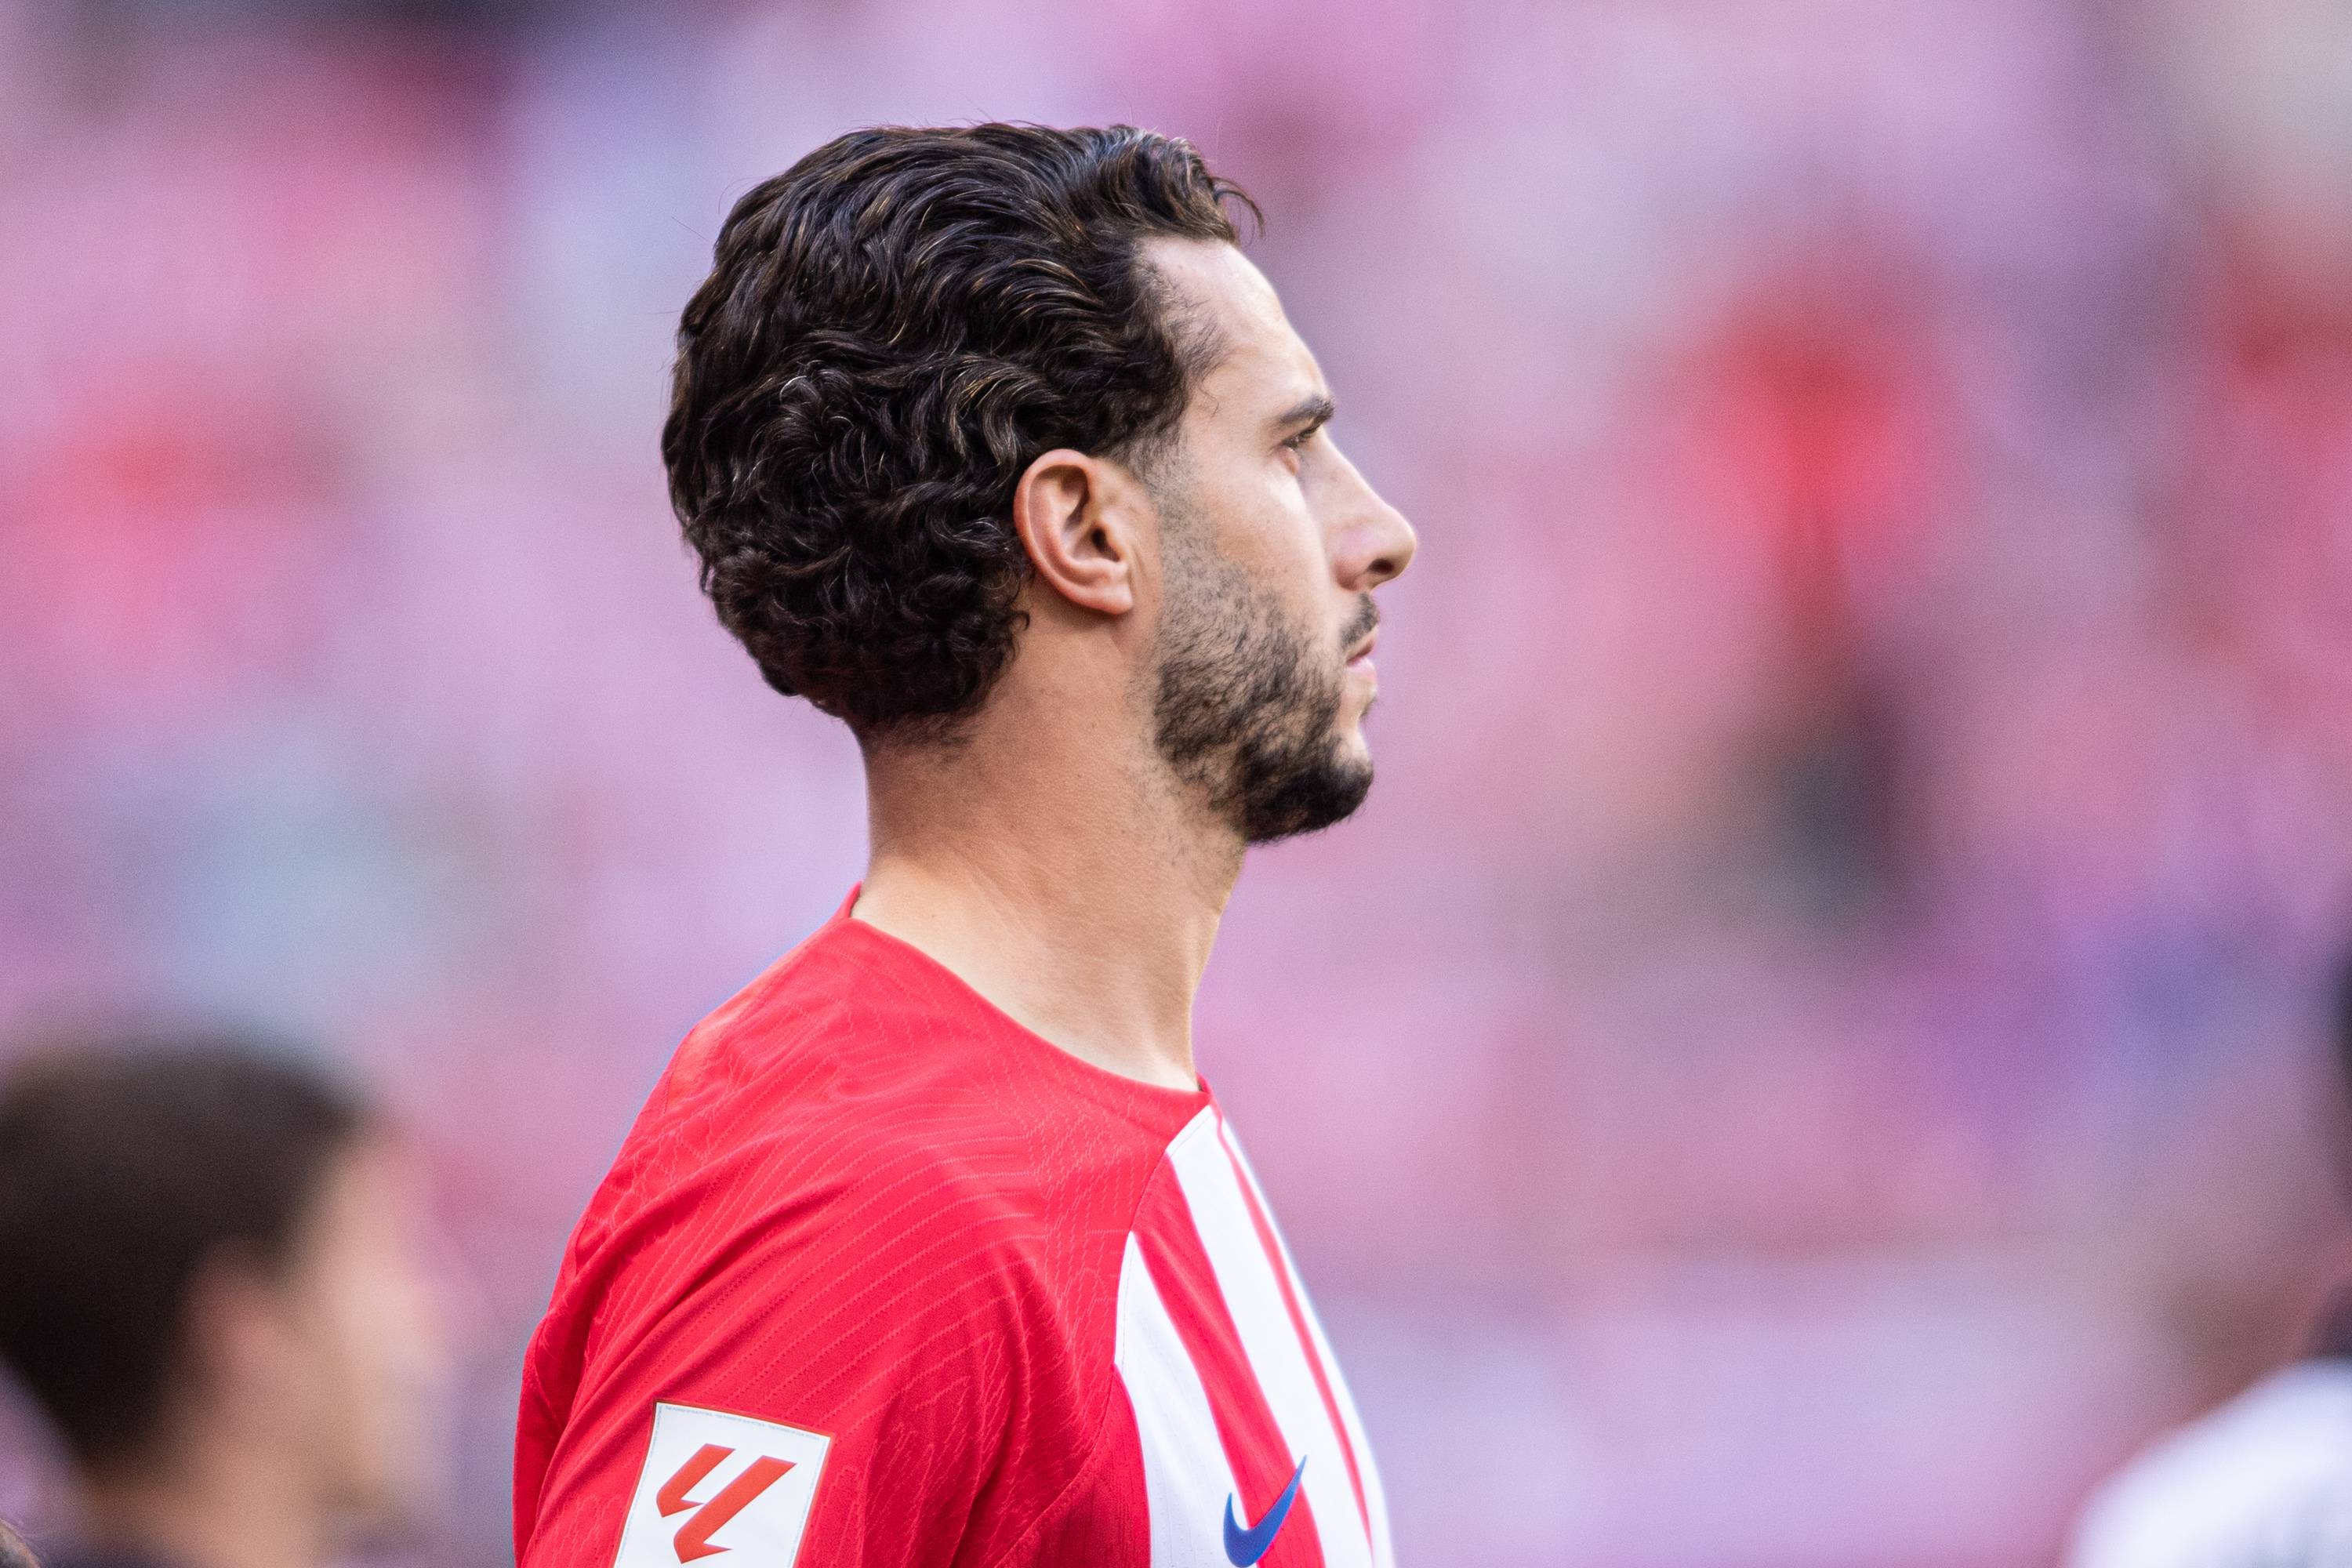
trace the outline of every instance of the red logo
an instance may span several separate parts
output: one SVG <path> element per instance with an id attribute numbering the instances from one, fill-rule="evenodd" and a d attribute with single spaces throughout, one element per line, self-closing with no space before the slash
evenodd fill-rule
<path id="1" fill-rule="evenodd" d="M 793 1468 L 793 1462 L 765 1456 L 759 1458 L 708 1500 L 697 1505 L 687 1495 L 737 1451 L 717 1444 L 705 1444 L 673 1474 L 657 1491 L 656 1502 L 664 1519 L 691 1508 L 695 1512 L 678 1529 L 675 1537 L 675 1552 L 680 1564 L 730 1550 L 711 1543 L 709 1538 Z"/>

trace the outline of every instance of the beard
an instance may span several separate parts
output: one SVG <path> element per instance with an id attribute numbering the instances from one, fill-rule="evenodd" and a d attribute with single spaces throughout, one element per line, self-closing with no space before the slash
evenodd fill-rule
<path id="1" fill-rule="evenodd" d="M 1373 775 L 1370 760 L 1350 751 L 1340 730 L 1347 652 L 1377 625 L 1378 614 L 1367 594 L 1335 647 L 1317 648 L 1314 638 L 1295 626 L 1277 599 L 1206 542 L 1203 530 L 1164 505 L 1170 585 L 1152 692 L 1155 747 L 1179 778 L 1205 797 L 1212 810 L 1252 846 L 1318 831 L 1349 816 L 1367 797 Z"/>

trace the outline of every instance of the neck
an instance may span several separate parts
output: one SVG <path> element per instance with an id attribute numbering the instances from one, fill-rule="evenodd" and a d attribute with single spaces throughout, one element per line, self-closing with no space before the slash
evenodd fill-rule
<path id="1" fill-rule="evenodd" d="M 953 748 L 868 748 L 867 764 L 872 856 L 855 916 L 919 947 L 1029 1030 L 1081 1059 L 1131 1079 L 1187 1090 L 1197 1089 L 1192 1038 L 1192 1002 L 1242 861 L 1243 841 L 1177 786 L 1146 745 L 1106 751 L 1097 731 L 1069 733 L 1011 694 L 988 715 L 994 721 Z"/>
<path id="2" fill-rule="evenodd" d="M 330 1534 L 287 1466 L 256 1454 L 215 1450 L 131 1471 L 86 1480 L 81 1490 L 84 1531 L 90 1545 L 183 1568 L 317 1568 L 331 1556 Z"/>

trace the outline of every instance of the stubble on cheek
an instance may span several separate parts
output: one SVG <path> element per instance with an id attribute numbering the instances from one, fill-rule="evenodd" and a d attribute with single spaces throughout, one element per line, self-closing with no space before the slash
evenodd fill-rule
<path id="1" fill-rule="evenodd" d="M 1293 625 L 1277 597 L 1255 585 L 1238 563 L 1216 555 L 1196 541 L 1171 552 L 1171 592 L 1153 690 L 1154 741 L 1169 767 L 1252 844 L 1318 830 L 1352 814 L 1370 788 L 1370 764 L 1349 752 L 1339 726 L 1347 694 L 1341 661 L 1307 631 Z"/>

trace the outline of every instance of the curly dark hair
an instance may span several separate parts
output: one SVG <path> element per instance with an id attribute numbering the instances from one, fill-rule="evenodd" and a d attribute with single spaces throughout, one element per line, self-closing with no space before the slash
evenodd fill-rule
<path id="1" fill-rule="evenodd" d="M 1156 236 L 1236 242 L 1226 201 L 1256 209 L 1183 141 L 1130 127 L 1069 129 L 985 123 L 961 129 L 875 128 L 840 136 L 744 196 L 719 231 L 711 273 L 684 310 L 664 447 L 673 503 L 720 621 L 748 648 L 770 686 L 845 720 L 863 739 L 923 723 L 944 732 L 977 707 L 1011 657 L 1028 561 L 1009 518 L 1016 481 L 1037 455 L 1060 447 L 1142 462 L 1173 426 L 1213 346 L 1170 309 L 1139 252 Z"/>

